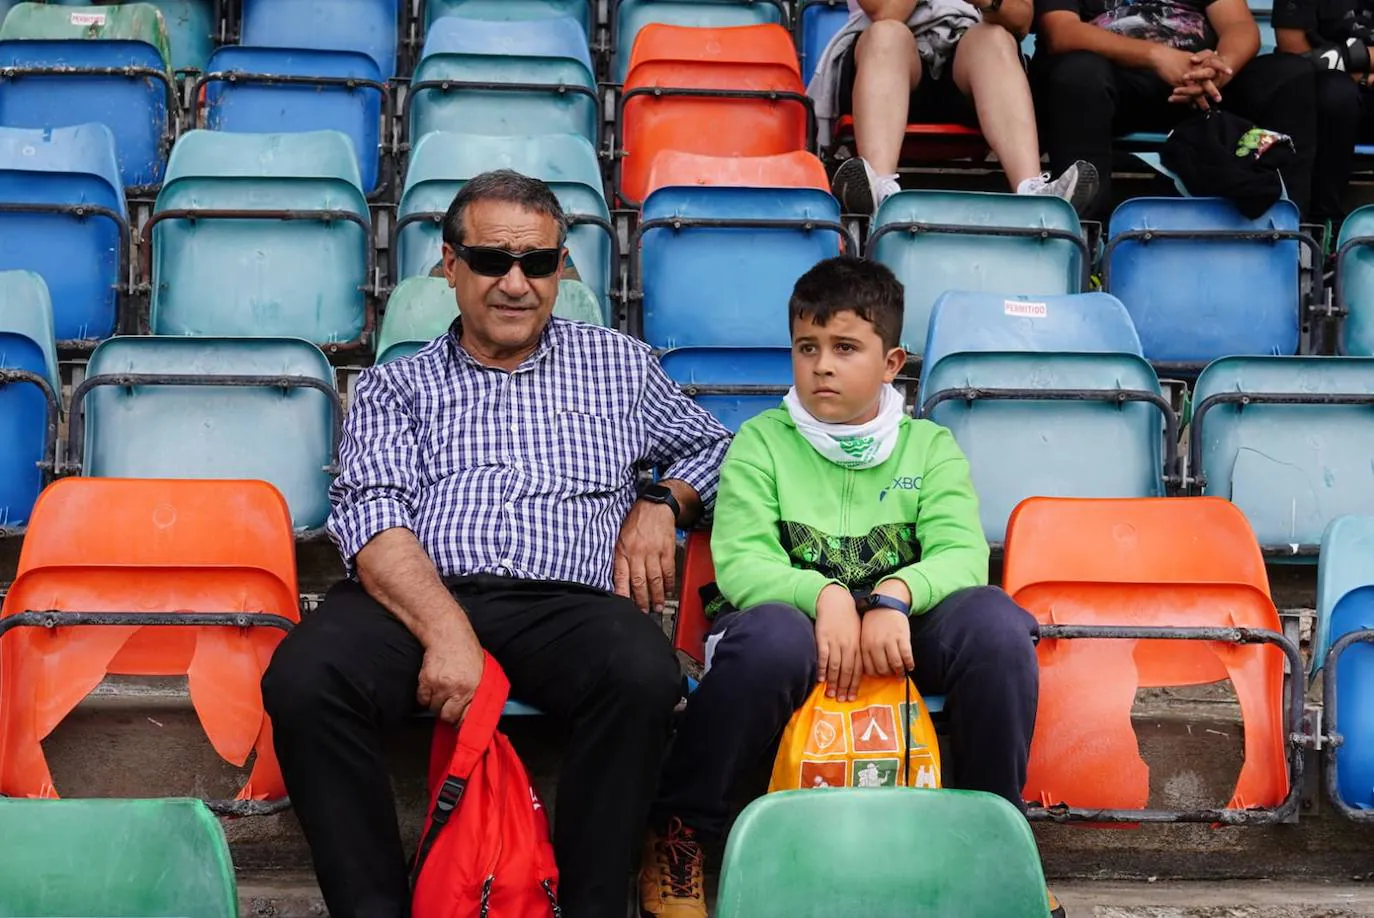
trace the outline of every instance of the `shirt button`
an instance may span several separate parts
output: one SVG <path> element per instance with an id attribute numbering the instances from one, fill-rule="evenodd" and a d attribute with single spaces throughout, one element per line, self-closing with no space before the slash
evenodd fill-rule
<path id="1" fill-rule="evenodd" d="M 512 424 L 509 429 L 510 433 L 514 435 L 514 434 L 518 434 L 518 425 Z"/>
<path id="2" fill-rule="evenodd" d="M 505 510 L 509 513 L 513 513 L 515 509 L 514 503 L 507 501 L 504 506 Z"/>
<path id="3" fill-rule="evenodd" d="M 513 560 L 506 558 L 508 559 L 502 559 L 501 566 L 508 571 L 512 571 L 514 568 L 514 564 Z"/>

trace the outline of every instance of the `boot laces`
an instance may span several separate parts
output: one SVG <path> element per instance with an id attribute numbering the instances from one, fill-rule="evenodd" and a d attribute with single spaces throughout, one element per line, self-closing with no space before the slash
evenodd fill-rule
<path id="1" fill-rule="evenodd" d="M 702 852 L 693 832 L 682 825 L 680 820 L 673 819 L 670 823 L 666 834 L 657 842 L 658 858 L 663 870 L 663 887 L 670 897 L 681 898 L 691 898 L 700 896 L 700 888 Z"/>

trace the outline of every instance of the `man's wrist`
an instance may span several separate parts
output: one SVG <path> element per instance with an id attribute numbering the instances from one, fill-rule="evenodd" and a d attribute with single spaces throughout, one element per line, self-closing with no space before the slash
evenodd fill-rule
<path id="1" fill-rule="evenodd" d="M 638 500 L 645 503 L 663 506 L 671 512 L 675 526 L 682 517 L 682 508 L 672 489 L 661 483 L 656 483 L 647 486 L 639 493 Z"/>

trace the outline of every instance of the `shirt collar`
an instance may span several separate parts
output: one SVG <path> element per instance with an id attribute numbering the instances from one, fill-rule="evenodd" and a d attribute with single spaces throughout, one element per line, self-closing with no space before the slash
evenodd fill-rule
<path id="1" fill-rule="evenodd" d="M 562 338 L 563 321 L 551 315 L 544 329 L 534 352 L 527 356 L 513 372 L 517 373 L 532 367 L 545 359 Z M 490 370 L 498 369 L 481 363 L 462 347 L 460 343 L 462 324 L 460 315 L 452 321 L 446 336 L 449 342 L 452 355 L 457 359 L 477 369 Z"/>

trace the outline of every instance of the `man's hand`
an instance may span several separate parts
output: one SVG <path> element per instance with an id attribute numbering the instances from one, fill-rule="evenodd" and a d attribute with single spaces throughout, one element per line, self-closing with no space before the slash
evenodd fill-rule
<path id="1" fill-rule="evenodd" d="M 1169 101 L 1176 104 L 1192 104 L 1207 112 L 1211 105 L 1221 101 L 1221 90 L 1232 78 L 1235 72 L 1221 55 L 1209 50 L 1191 55 L 1192 68 L 1184 76 L 1184 83 L 1175 87 Z"/>
<path id="2" fill-rule="evenodd" d="M 663 611 L 665 596 L 674 587 L 676 560 L 675 523 L 673 512 L 667 505 L 638 500 L 631 508 L 620 531 L 614 554 L 614 587 L 617 594 L 630 598 L 643 610 Z"/>
<path id="3" fill-rule="evenodd" d="M 481 679 L 484 663 L 484 655 L 475 634 L 465 621 L 456 621 L 427 633 L 424 643 L 426 648 L 419 677 L 417 700 L 444 721 L 456 725 L 461 721 Z"/>
<path id="4" fill-rule="evenodd" d="M 914 668 L 910 618 L 896 609 L 872 608 L 862 618 L 861 651 L 865 675 L 904 675 Z M 912 593 L 903 581 L 894 578 L 881 582 L 874 592 L 892 597 L 910 606 Z"/>
<path id="5" fill-rule="evenodd" d="M 818 680 L 826 683 L 826 696 L 845 702 L 856 700 L 863 671 L 859 657 L 861 630 L 861 621 L 852 596 L 847 589 L 831 583 L 823 589 L 818 597 L 815 628 L 818 657 Z"/>
<path id="6" fill-rule="evenodd" d="M 1186 83 L 1186 77 L 1195 67 L 1190 54 L 1166 45 L 1156 45 L 1150 52 L 1151 67 L 1158 76 L 1176 90 Z"/>

